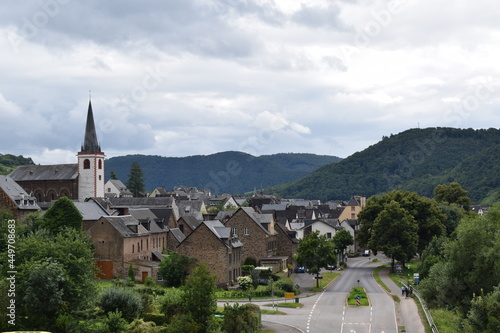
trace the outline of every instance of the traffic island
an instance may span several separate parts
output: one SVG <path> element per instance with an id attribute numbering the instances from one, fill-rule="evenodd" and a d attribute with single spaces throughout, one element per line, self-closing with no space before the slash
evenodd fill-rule
<path id="1" fill-rule="evenodd" d="M 361 287 L 355 287 L 353 288 L 352 288 L 347 299 L 347 305 L 352 306 L 369 306 L 370 304 L 365 290 Z"/>

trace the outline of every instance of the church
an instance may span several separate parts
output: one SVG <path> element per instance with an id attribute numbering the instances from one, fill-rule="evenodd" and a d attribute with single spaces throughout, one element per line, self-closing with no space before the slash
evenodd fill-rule
<path id="1" fill-rule="evenodd" d="M 90 197 L 104 197 L 104 161 L 105 155 L 102 151 L 97 139 L 97 135 L 94 120 L 91 101 L 89 101 L 84 139 L 81 149 L 77 154 L 78 164 L 38 165 L 19 166 L 8 175 L 27 192 L 36 198 L 37 202 L 49 202 L 65 196 L 73 200 L 83 201 Z"/>

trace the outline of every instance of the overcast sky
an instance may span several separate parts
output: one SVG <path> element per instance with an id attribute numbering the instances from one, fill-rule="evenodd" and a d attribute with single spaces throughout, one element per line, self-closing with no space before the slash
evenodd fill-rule
<path id="1" fill-rule="evenodd" d="M 148 154 L 166 156 L 206 155 L 227 150 L 243 151 L 256 156 L 284 152 L 325 154 L 346 157 L 379 141 L 383 137 L 416 127 L 499 128 L 500 124 L 500 24 L 497 1 L 491 0 L 394 0 L 390 1 L 266 0 L 227 0 L 109 1 L 42 0 L 0 2 L 0 152 L 28 156 L 40 164 L 73 163 L 82 143 L 90 91 L 100 144 L 108 157 L 130 154 Z"/>

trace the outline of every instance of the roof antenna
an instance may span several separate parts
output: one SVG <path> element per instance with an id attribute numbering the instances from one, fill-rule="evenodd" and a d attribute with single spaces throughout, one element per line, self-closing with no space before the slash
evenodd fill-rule
<path id="1" fill-rule="evenodd" d="M 89 90 L 89 101 L 91 101 L 91 90 Z"/>

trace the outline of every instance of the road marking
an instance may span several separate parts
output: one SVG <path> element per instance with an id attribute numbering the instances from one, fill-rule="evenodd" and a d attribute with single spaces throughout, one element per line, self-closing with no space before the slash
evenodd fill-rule
<path id="1" fill-rule="evenodd" d="M 316 306 L 321 298 L 325 292 L 327 290 L 324 290 L 319 296 L 318 298 L 312 307 L 312 308 L 309 315 L 307 322 L 307 328 L 306 332 L 309 333 L 310 331 L 309 329 L 312 316 Z"/>

